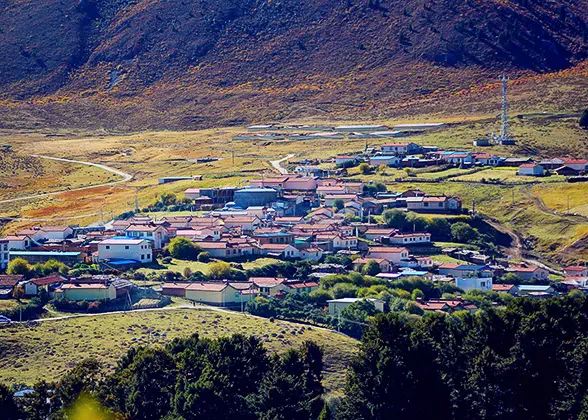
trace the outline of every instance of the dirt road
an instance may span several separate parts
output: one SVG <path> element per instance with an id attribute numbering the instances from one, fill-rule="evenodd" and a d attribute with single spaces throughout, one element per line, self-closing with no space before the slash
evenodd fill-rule
<path id="1" fill-rule="evenodd" d="M 289 174 L 288 170 L 281 165 L 282 163 L 295 156 L 295 154 L 290 154 L 285 157 L 281 159 L 272 161 L 270 161 L 271 165 L 281 174 L 285 175 Z"/>
<path id="2" fill-rule="evenodd" d="M 41 155 L 31 155 L 37 158 L 59 161 L 62 162 L 79 164 L 96 167 L 115 174 L 122 177 L 120 180 L 111 182 L 72 189 L 56 191 L 52 192 L 33 195 L 4 200 L 0 200 L 0 204 L 14 202 L 30 200 L 45 197 L 56 195 L 66 192 L 77 191 L 81 191 L 100 187 L 111 186 L 130 181 L 133 177 L 133 175 L 105 165 L 91 162 L 73 160 L 71 159 L 59 158 Z"/>

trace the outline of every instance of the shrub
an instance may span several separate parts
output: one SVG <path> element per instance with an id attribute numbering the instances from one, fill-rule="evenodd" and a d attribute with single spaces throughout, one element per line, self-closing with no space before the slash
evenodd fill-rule
<path id="1" fill-rule="evenodd" d="M 209 252 L 202 252 L 198 255 L 197 259 L 198 261 L 203 263 L 207 263 L 211 261 L 211 256 Z"/>
<path id="2" fill-rule="evenodd" d="M 199 247 L 188 239 L 183 237 L 176 237 L 171 240 L 167 248 L 171 256 L 177 259 L 186 260 L 196 260 L 200 251 Z"/>

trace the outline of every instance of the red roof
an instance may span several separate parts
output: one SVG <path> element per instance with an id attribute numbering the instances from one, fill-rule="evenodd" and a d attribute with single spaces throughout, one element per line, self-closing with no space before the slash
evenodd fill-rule
<path id="1" fill-rule="evenodd" d="M 250 276 L 249 281 L 259 287 L 273 287 L 278 285 L 284 282 L 286 280 L 283 278 L 261 277 L 251 277 Z"/>
<path id="2" fill-rule="evenodd" d="M 374 247 L 369 249 L 369 252 L 376 252 L 395 253 L 408 252 L 408 249 L 404 247 Z"/>
<path id="3" fill-rule="evenodd" d="M 58 275 L 52 275 L 45 277 L 32 279 L 32 283 L 33 283 L 37 286 L 44 286 L 57 283 L 62 283 L 65 279 L 62 277 Z"/>
<path id="4" fill-rule="evenodd" d="M 0 287 L 13 287 L 20 281 L 24 280 L 24 276 L 22 275 L 0 275 Z"/>
<path id="5" fill-rule="evenodd" d="M 215 283 L 209 282 L 211 283 L 194 283 L 189 285 L 186 289 L 187 290 L 201 291 L 214 292 L 220 292 L 224 290 L 228 285 L 228 284 L 223 282 Z"/>
<path id="6" fill-rule="evenodd" d="M 519 169 L 520 168 L 533 168 L 539 165 L 536 165 L 538 164 L 532 163 L 530 164 L 524 164 L 520 165 Z"/>
<path id="7" fill-rule="evenodd" d="M 564 268 L 564 271 L 577 271 L 582 272 L 580 271 L 588 270 L 588 267 L 582 266 L 569 266 Z"/>
<path id="8" fill-rule="evenodd" d="M 515 286 L 512 284 L 493 284 L 492 286 L 492 290 L 497 292 L 501 292 L 501 291 L 505 292 L 510 290 Z"/>
<path id="9" fill-rule="evenodd" d="M 294 282 L 288 282 L 284 283 L 289 287 L 295 289 L 311 287 L 317 287 L 320 285 L 316 282 L 308 281 L 309 282 L 301 281 L 298 281 Z"/>
<path id="10" fill-rule="evenodd" d="M 439 266 L 440 270 L 441 268 L 446 269 L 454 269 L 458 267 L 459 265 L 460 264 L 452 263 L 443 263 Z"/>

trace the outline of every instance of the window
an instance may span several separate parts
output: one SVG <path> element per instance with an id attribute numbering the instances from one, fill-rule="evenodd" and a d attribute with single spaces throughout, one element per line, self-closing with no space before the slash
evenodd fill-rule
<path id="1" fill-rule="evenodd" d="M 480 286 L 483 288 L 487 287 L 486 286 L 486 282 L 484 281 L 480 283 Z"/>
<path id="2" fill-rule="evenodd" d="M 145 254 L 141 254 L 141 260 L 143 260 L 145 256 L 143 255 Z"/>
<path id="3" fill-rule="evenodd" d="M 125 246 L 125 250 L 128 250 L 130 248 L 127 244 L 127 246 Z"/>
<path id="4" fill-rule="evenodd" d="M 109 250 L 110 248 L 110 246 L 108 245 L 104 247 L 106 248 L 105 249 Z"/>
<path id="5" fill-rule="evenodd" d="M 423 203 L 424 207 L 428 207 L 429 205 L 429 203 L 427 202 L 425 202 Z"/>

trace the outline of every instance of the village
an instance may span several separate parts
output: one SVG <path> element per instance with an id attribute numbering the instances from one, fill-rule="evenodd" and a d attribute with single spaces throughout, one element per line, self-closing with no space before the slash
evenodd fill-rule
<path id="1" fill-rule="evenodd" d="M 74 302 L 119 300 L 132 309 L 131 293 L 148 293 L 133 278 L 133 273 L 145 267 L 161 266 L 163 260 L 170 259 L 169 246 L 180 239 L 192 245 L 202 262 L 225 262 L 237 268 L 243 262 L 266 258 L 282 261 L 308 261 L 312 268 L 307 277 L 294 279 L 281 277 L 211 278 L 202 275 L 195 280 L 193 274 L 163 276 L 158 284 L 148 288 L 150 295 L 178 297 L 194 303 L 244 309 L 244 305 L 260 296 L 282 299 L 287 294 L 311 293 L 321 289 L 321 278 L 357 272 L 388 283 L 407 278 L 418 278 L 440 285 L 450 284 L 462 291 L 496 292 L 543 299 L 574 289 L 588 292 L 588 268 L 578 265 L 563 268 L 564 277 L 550 267 L 511 261 L 503 255 L 486 254 L 483 249 L 467 250 L 469 243 L 451 230 L 454 225 L 465 222 L 476 217 L 475 203 L 467 209 L 458 196 L 428 195 L 419 190 L 388 191 L 385 185 L 348 178 L 348 172 L 354 168 L 365 174 L 392 168 L 420 168 L 430 165 L 476 170 L 491 167 L 515 167 L 519 177 L 541 177 L 553 174 L 581 178 L 588 169 L 588 161 L 574 158 L 535 159 L 523 157 L 505 157 L 483 153 L 425 147 L 411 142 L 393 142 L 366 149 L 361 153 L 328 158 L 329 170 L 304 162 L 290 164 L 292 171 L 280 166 L 279 175 L 250 180 L 247 187 L 187 188 L 181 201 L 191 214 L 170 215 L 155 219 L 147 213 L 135 212 L 99 226 L 53 225 L 32 225 L 0 239 L 0 270 L 7 270 L 13 260 L 23 260 L 32 266 L 57 262 L 59 267 L 96 267 L 77 276 L 55 272 L 41 278 L 13 271 L 0 277 L 0 297 L 38 296 L 43 289 L 51 298 Z M 439 296 L 417 297 L 414 302 L 424 311 L 448 311 L 477 308 L 457 295 L 445 300 Z M 398 137 L 402 131 L 391 131 L 385 126 L 348 126 L 336 128 L 335 134 Z M 352 294 L 322 302 L 332 315 L 362 298 Z M 443 219 L 442 228 L 434 227 L 419 215 Z M 384 310 L 384 300 L 370 299 L 379 310 Z M 410 130 L 437 129 L 433 126 L 411 126 Z M 249 131 L 270 130 L 271 126 L 255 127 Z M 338 258 L 344 258 L 347 264 L 332 264 Z M 453 241 L 453 246 L 438 246 L 448 240 Z"/>

